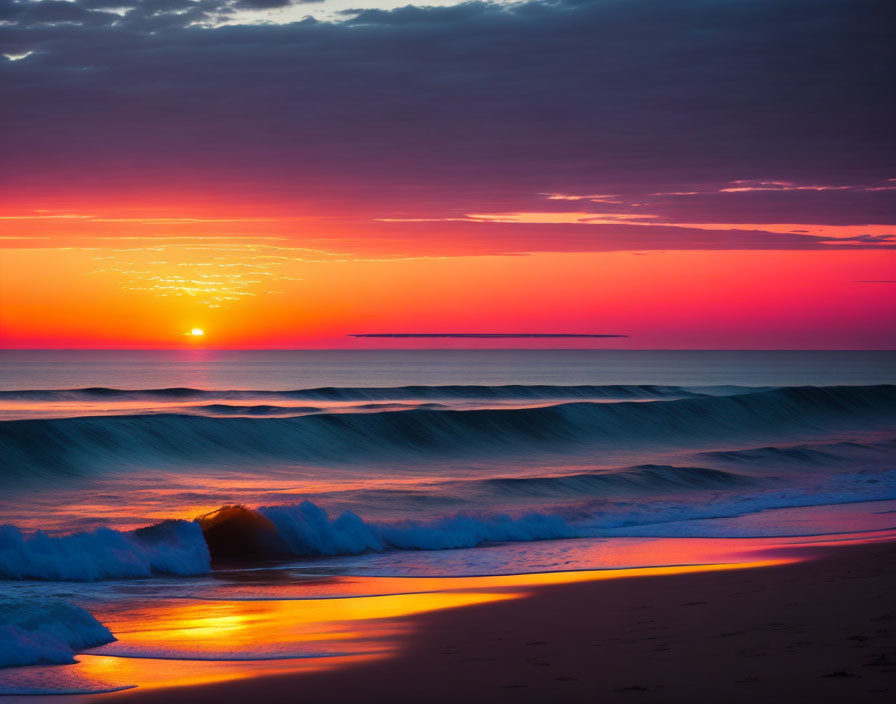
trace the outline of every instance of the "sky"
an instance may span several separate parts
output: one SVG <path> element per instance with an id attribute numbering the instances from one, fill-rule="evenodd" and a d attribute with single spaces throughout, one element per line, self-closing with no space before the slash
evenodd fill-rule
<path id="1" fill-rule="evenodd" d="M 570 0 L 405 4 L 400 0 L 0 0 L 0 348 L 182 348 L 564 347 L 688 349 L 896 349 L 896 147 L 893 128 L 896 15 L 889 0 Z M 380 334 L 617 334 L 618 338 L 417 338 L 349 337 Z"/>

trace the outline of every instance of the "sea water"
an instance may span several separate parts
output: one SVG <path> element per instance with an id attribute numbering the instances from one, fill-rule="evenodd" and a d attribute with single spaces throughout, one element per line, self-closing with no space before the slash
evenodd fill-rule
<path id="1" fill-rule="evenodd" d="M 96 634 L 133 634 L 90 651 L 119 675 L 108 679 L 78 668 L 16 668 L 0 671 L 0 692 L 112 691 L 148 675 L 124 674 L 121 658 L 256 662 L 364 655 L 383 634 L 381 620 L 374 636 L 345 638 L 326 609 L 313 617 L 270 606 L 339 597 L 369 608 L 397 595 L 427 591 L 468 604 L 472 593 L 497 595 L 494 585 L 451 589 L 424 580 L 495 579 L 502 575 L 726 563 L 736 554 L 764 547 L 872 538 L 896 528 L 896 354 L 885 352 L 498 351 L 7 351 L 0 354 L 0 611 L 34 614 L 26 621 L 0 621 L 8 645 L 5 665 L 33 662 L 71 662 L 74 652 L 105 642 Z M 188 647 L 157 623 L 182 624 L 197 600 L 242 614 L 250 607 L 269 629 L 242 641 L 209 637 Z M 299 640 L 277 618 L 317 624 L 327 637 Z M 410 613 L 407 599 L 388 613 Z"/>

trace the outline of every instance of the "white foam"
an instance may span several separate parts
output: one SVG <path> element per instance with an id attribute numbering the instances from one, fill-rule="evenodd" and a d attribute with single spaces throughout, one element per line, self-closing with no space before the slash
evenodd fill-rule
<path id="1" fill-rule="evenodd" d="M 77 651 L 115 641 L 111 632 L 84 609 L 58 599 L 17 599 L 1 598 L 0 603 L 0 667 L 9 667 L 40 664 L 63 664 L 75 662 L 74 655 Z"/>
<path id="2" fill-rule="evenodd" d="M 295 555 L 348 555 L 389 550 L 437 550 L 474 547 L 488 541 L 526 541 L 573 537 L 575 533 L 561 516 L 531 513 L 516 517 L 505 515 L 476 515 L 460 514 L 428 521 L 406 521 L 387 523 L 368 523 L 348 510 L 332 520 L 325 510 L 310 502 L 306 501 L 296 505 L 265 507 L 258 510 L 273 522 L 286 549 Z"/>
<path id="3" fill-rule="evenodd" d="M 580 506 L 546 506 L 544 511 L 513 515 L 494 513 L 461 513 L 429 520 L 409 520 L 386 522 L 367 522 L 349 510 L 332 519 L 321 507 L 307 501 L 297 505 L 265 507 L 258 510 L 276 525 L 284 552 L 306 557 L 344 555 L 401 550 L 439 550 L 469 548 L 488 543 L 523 542 L 569 538 L 590 538 L 632 536 L 697 537 L 706 531 L 696 520 L 722 519 L 776 509 L 896 499 L 896 471 L 865 474 L 839 474 L 825 478 L 812 486 L 762 489 L 739 493 L 727 491 L 702 492 L 697 499 L 657 499 L 646 503 L 641 500 L 596 501 Z M 804 527 L 796 524 L 793 528 L 778 526 L 779 535 L 801 535 Z"/>
<path id="4" fill-rule="evenodd" d="M 29 536 L 14 526 L 0 526 L 0 579 L 36 579 L 82 581 L 122 578 L 146 577 L 156 573 L 183 575 L 201 574 L 210 571 L 210 556 L 200 528 L 197 523 L 186 521 L 167 521 L 156 526 L 131 532 L 122 532 L 106 528 L 63 536 L 51 536 L 39 531 Z"/>

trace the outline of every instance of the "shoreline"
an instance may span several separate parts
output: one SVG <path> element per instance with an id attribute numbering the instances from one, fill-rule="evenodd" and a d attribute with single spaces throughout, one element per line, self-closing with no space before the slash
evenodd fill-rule
<path id="1" fill-rule="evenodd" d="M 896 692 L 896 541 L 806 549 L 811 557 L 806 561 L 775 566 L 582 582 L 533 588 L 528 597 L 429 613 L 408 618 L 409 632 L 395 656 L 319 672 L 293 673 L 178 688 L 135 690 L 91 697 L 90 702 L 110 702 L 110 695 L 128 704 L 160 702 L 244 702 L 255 696 L 271 702 L 504 702 L 750 702 L 758 700 L 799 702 L 886 701 Z"/>

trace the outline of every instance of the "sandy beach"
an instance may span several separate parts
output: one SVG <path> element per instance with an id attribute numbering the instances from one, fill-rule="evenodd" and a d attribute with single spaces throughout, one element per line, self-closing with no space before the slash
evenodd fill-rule
<path id="1" fill-rule="evenodd" d="M 396 657 L 324 672 L 249 679 L 208 686 L 126 692 L 115 697 L 132 704 L 155 702 L 247 702 L 260 695 L 268 702 L 747 702 L 756 700 L 798 702 L 888 701 L 896 689 L 896 542 L 814 549 L 807 561 L 780 566 L 729 571 L 601 581 L 539 588 L 526 598 L 440 612 L 413 619 L 413 631 Z"/>

